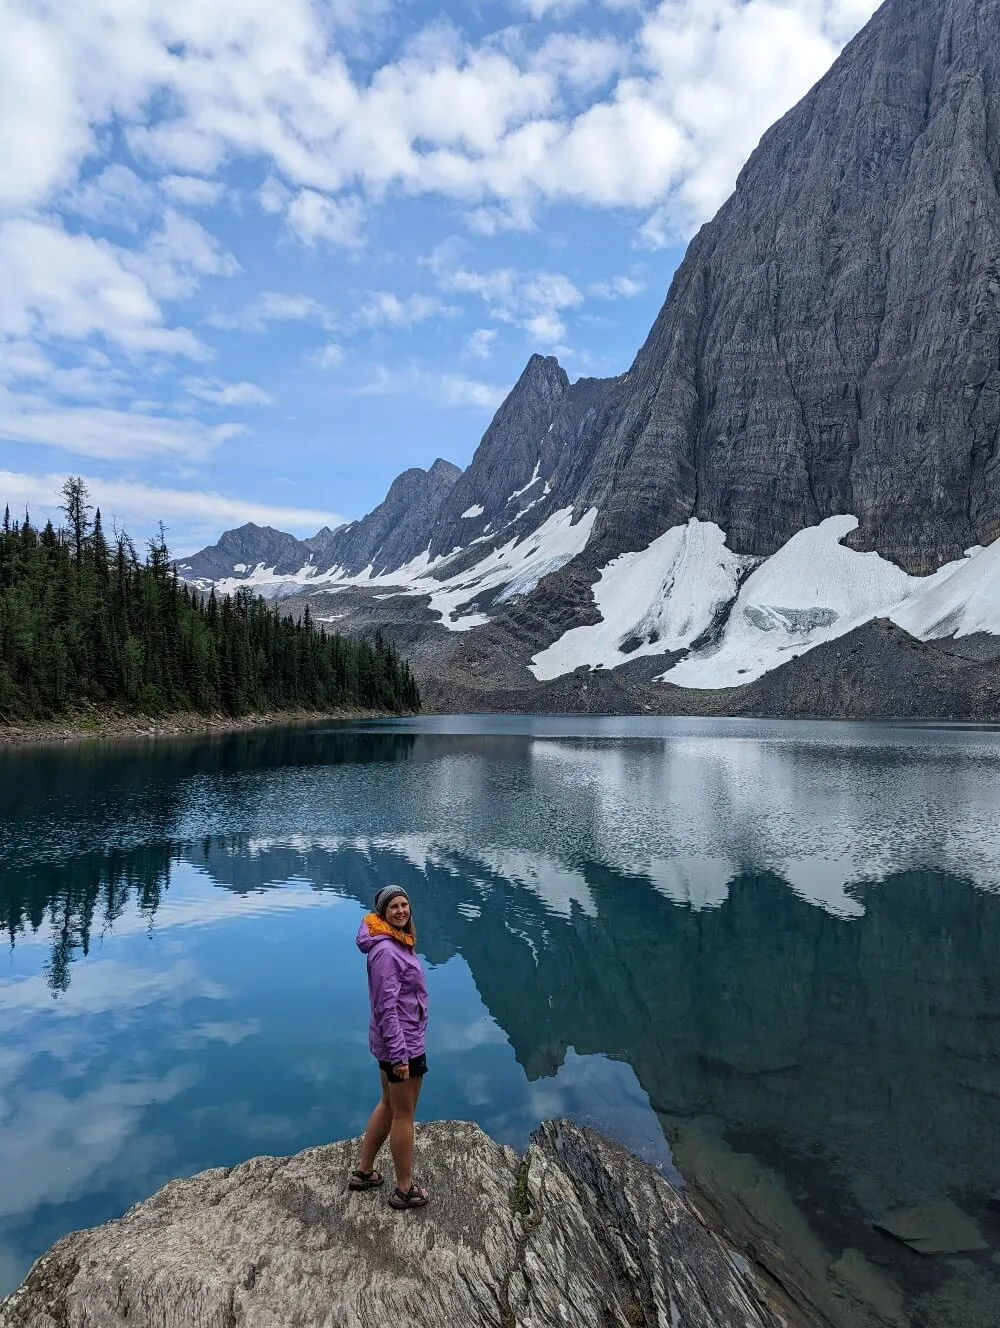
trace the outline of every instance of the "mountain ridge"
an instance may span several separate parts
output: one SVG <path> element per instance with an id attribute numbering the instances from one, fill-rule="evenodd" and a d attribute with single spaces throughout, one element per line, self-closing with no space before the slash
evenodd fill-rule
<path id="1" fill-rule="evenodd" d="M 468 468 L 403 512 L 390 502 L 338 533 L 290 579 L 286 564 L 239 561 L 262 590 L 311 596 L 343 630 L 392 629 L 404 619 L 409 642 L 451 676 L 486 688 L 514 671 L 542 681 L 540 659 L 559 657 L 567 668 L 627 668 L 662 654 L 663 680 L 677 667 L 688 685 L 705 688 L 760 675 L 871 620 L 900 617 L 915 638 L 961 634 L 965 622 L 1000 635 L 1000 594 L 990 591 L 993 554 L 959 576 L 965 556 L 993 543 L 1000 526 L 1000 0 L 888 0 L 814 88 L 765 135 L 741 171 L 734 194 L 692 240 L 648 336 L 625 375 L 571 382 L 554 357 L 533 356 L 487 430 Z M 932 622 L 916 578 L 926 578 L 928 601 L 951 606 Z M 221 566 L 209 549 L 199 567 Z"/>

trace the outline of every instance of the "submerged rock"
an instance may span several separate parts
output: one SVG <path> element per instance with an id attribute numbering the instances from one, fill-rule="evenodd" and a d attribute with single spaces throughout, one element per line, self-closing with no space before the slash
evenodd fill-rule
<path id="1" fill-rule="evenodd" d="M 405 1322 L 418 1328 L 546 1328 L 550 1325 L 669 1328 L 777 1328 L 781 1323 L 749 1269 L 706 1224 L 690 1200 L 670 1187 L 654 1169 L 596 1134 L 565 1122 L 543 1124 L 522 1160 L 469 1123 L 439 1122 L 417 1128 L 416 1172 L 433 1194 L 428 1208 L 398 1214 L 384 1203 L 386 1190 L 349 1194 L 345 1182 L 356 1157 L 356 1140 L 318 1147 L 288 1158 L 259 1158 L 171 1183 L 116 1222 L 65 1237 L 35 1264 L 22 1286 L 0 1305 L 0 1328 L 119 1328 L 123 1324 L 176 1328 L 366 1328 Z"/>
<path id="2" fill-rule="evenodd" d="M 940 1199 L 917 1205 L 898 1209 L 874 1222 L 875 1228 L 892 1236 L 919 1253 L 927 1255 L 951 1254 L 980 1251 L 988 1248 L 976 1222 L 949 1199 Z"/>

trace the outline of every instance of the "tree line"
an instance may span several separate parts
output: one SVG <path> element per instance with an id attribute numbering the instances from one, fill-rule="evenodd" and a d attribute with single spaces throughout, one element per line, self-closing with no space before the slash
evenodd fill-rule
<path id="1" fill-rule="evenodd" d="M 14 522 L 6 506 L 0 534 L 0 724 L 39 720 L 98 706 L 154 715 L 178 710 L 232 715 L 296 709 L 323 711 L 352 708 L 401 713 L 419 710 L 421 697 L 408 665 L 385 639 L 348 639 L 314 624 L 308 609 L 300 621 L 243 588 L 232 596 L 203 595 L 182 582 L 170 559 L 162 525 L 141 559 L 127 533 L 116 533 L 109 539 L 81 478 L 69 478 L 61 490 L 66 526 L 35 528 L 28 514 Z"/>

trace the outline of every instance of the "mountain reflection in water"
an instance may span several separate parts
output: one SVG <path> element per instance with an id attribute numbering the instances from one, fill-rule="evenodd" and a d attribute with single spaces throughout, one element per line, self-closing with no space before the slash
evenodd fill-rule
<path id="1" fill-rule="evenodd" d="M 179 946 L 172 924 L 241 917 L 266 929 L 278 910 L 336 898 L 366 908 L 380 884 L 400 882 L 412 897 L 421 951 L 432 966 L 464 965 L 530 1084 L 545 1080 L 574 1058 L 598 1056 L 629 1065 L 671 1141 L 679 1167 L 740 1227 L 732 1190 L 779 1186 L 771 1213 L 794 1258 L 855 1259 L 880 1286 L 902 1286 L 906 1299 L 882 1308 L 916 1325 L 998 1321 L 995 1194 L 1000 1190 L 1000 999 L 996 792 L 1000 744 L 987 735 L 790 725 L 609 724 L 529 721 L 521 734 L 484 721 L 463 733 L 436 732 L 434 723 L 265 734 L 143 747 L 21 753 L 0 757 L 0 852 L 17 867 L 0 878 L 0 921 L 14 947 L 46 935 L 45 981 L 57 999 L 71 990 L 74 969 L 101 936 L 133 932 Z M 987 1249 L 924 1262 L 873 1229 L 872 1220 L 894 1208 L 951 1198 L 979 1224 Z M 818 1293 L 814 1310 L 835 1322 L 836 1306 Z M 800 1240 L 789 1229 L 804 1213 L 809 1230 Z"/>

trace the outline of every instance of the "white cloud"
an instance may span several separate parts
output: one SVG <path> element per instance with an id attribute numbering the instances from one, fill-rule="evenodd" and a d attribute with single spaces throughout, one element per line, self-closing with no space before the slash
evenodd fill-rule
<path id="1" fill-rule="evenodd" d="M 473 209 L 467 213 L 467 222 L 469 229 L 481 235 L 490 236 L 505 232 L 527 232 L 538 229 L 530 205 L 525 199 L 512 199 L 498 205 L 486 205 Z"/>
<path id="2" fill-rule="evenodd" d="M 110 461 L 134 460 L 155 457 L 202 459 L 221 444 L 243 433 L 243 427 L 232 422 L 210 427 L 189 418 L 175 418 L 138 408 L 122 410 L 99 406 L 65 406 L 53 403 L 47 396 L 12 391 L 0 386 L 0 439 L 57 448 L 81 456 Z"/>
<path id="3" fill-rule="evenodd" d="M 235 329 L 253 332 L 265 332 L 271 322 L 314 321 L 326 328 L 332 326 L 332 320 L 328 311 L 313 297 L 301 294 L 288 294 L 276 292 L 264 292 L 237 314 L 216 313 L 205 319 L 210 325 L 226 329 Z"/>
<path id="4" fill-rule="evenodd" d="M 240 269 L 233 255 L 224 252 L 214 237 L 193 219 L 168 208 L 164 216 L 161 229 L 149 237 L 141 250 L 123 255 L 123 263 L 143 276 L 151 292 L 161 299 L 179 299 L 190 295 L 197 289 L 202 276 L 234 276 Z"/>
<path id="5" fill-rule="evenodd" d="M 185 384 L 186 389 L 190 395 L 209 404 L 227 406 L 254 405 L 271 405 L 275 401 L 268 393 L 255 384 L 246 381 L 231 383 L 202 379 L 189 379 Z"/>
<path id="6" fill-rule="evenodd" d="M 447 407 L 495 411 L 506 396 L 508 389 L 457 374 L 434 373 L 412 366 L 400 370 L 379 364 L 374 366 L 372 376 L 356 390 L 359 395 L 421 395 Z"/>
<path id="7" fill-rule="evenodd" d="M 446 374 L 432 383 L 444 404 L 456 407 L 470 407 L 483 410 L 496 410 L 506 395 L 506 391 L 495 386 L 468 378 L 462 375 Z"/>
<path id="8" fill-rule="evenodd" d="M 60 338 L 81 341 L 93 336 L 102 337 L 129 351 L 146 351 L 204 357 L 204 349 L 189 330 L 165 328 L 162 313 L 144 277 L 126 266 L 133 258 L 125 251 L 86 235 L 70 233 L 55 224 L 29 219 L 12 219 L 0 225 L 0 337 Z"/>
<path id="9" fill-rule="evenodd" d="M 268 214 L 275 215 L 283 213 L 288 206 L 292 194 L 284 184 L 273 176 L 268 176 L 264 181 L 257 192 L 257 199 L 262 210 Z"/>
<path id="10" fill-rule="evenodd" d="M 320 241 L 348 248 L 357 247 L 361 242 L 360 232 L 364 217 L 364 206 L 356 197 L 333 198 L 305 188 L 287 205 L 286 220 L 289 227 L 306 245 L 313 245 Z"/>
<path id="11" fill-rule="evenodd" d="M 465 345 L 463 353 L 470 358 L 484 360 L 489 359 L 492 354 L 492 350 L 498 334 L 496 329 L 478 328 L 470 336 Z"/>
<path id="12" fill-rule="evenodd" d="M 538 313 L 527 319 L 523 325 L 533 342 L 545 347 L 554 347 L 563 345 L 566 335 L 566 326 L 558 314 L 551 310 Z"/>
<path id="13" fill-rule="evenodd" d="M 63 207 L 75 214 L 94 222 L 123 226 L 134 231 L 141 219 L 157 210 L 160 201 L 157 189 L 120 162 L 109 166 L 81 183 L 62 200 Z"/>
<path id="14" fill-rule="evenodd" d="M 621 298 L 630 299 L 635 297 L 646 289 L 646 283 L 625 275 L 619 275 L 610 280 L 592 284 L 588 288 L 588 293 L 603 299 L 612 300 Z"/>
<path id="15" fill-rule="evenodd" d="M 93 503 L 101 508 L 106 527 L 111 528 L 112 522 L 131 530 L 151 529 L 159 519 L 182 538 L 187 531 L 198 531 L 202 544 L 207 538 L 216 539 L 221 529 L 251 522 L 306 534 L 328 525 L 332 528 L 343 523 L 344 519 L 326 510 L 253 502 L 214 492 L 174 489 L 124 479 L 114 480 L 84 475 Z M 66 475 L 55 473 L 40 475 L 0 471 L 0 506 L 9 502 L 12 511 L 29 507 L 34 519 L 36 514 L 57 516 L 60 490 Z M 200 543 L 189 535 L 183 546 L 187 549 L 197 548 Z"/>
<path id="16" fill-rule="evenodd" d="M 365 327 L 391 326 L 407 328 L 431 318 L 448 316 L 456 312 L 454 308 L 444 304 L 439 298 L 416 294 L 402 298 L 389 291 L 379 291 L 371 293 L 354 317 L 354 321 Z"/>
<path id="17" fill-rule="evenodd" d="M 92 0 L 86 5 L 57 0 L 42 11 L 27 0 L 7 0 L 0 70 L 0 206 L 36 206 L 73 177 L 95 145 L 94 131 L 118 118 L 134 151 L 171 172 L 210 175 L 229 159 L 262 160 L 298 191 L 288 205 L 288 222 L 305 241 L 357 245 L 364 204 L 347 189 L 377 200 L 391 187 L 410 193 L 434 192 L 485 204 L 541 198 L 611 206 L 654 207 L 677 191 L 677 225 L 686 226 L 717 206 L 762 131 L 828 67 L 840 45 L 876 7 L 876 0 L 666 0 L 638 14 L 638 34 L 631 42 L 584 30 L 552 34 L 532 51 L 524 41 L 503 53 L 491 37 L 475 46 L 441 25 L 418 35 L 401 55 L 364 78 L 356 74 L 331 38 L 331 7 L 294 0 L 277 7 L 258 0 L 178 1 L 167 13 L 149 1 Z M 574 7 L 551 0 L 524 0 L 530 12 L 563 19 Z M 570 112 L 575 97 L 589 89 L 598 99 Z"/>
<path id="18" fill-rule="evenodd" d="M 159 181 L 160 187 L 167 196 L 181 205 L 207 207 L 218 205 L 225 193 L 225 187 L 220 183 L 193 176 L 167 175 Z"/>
<path id="19" fill-rule="evenodd" d="M 336 343 L 328 342 L 312 358 L 312 362 L 321 369 L 331 369 L 339 367 L 343 363 L 344 357 L 343 347 Z"/>
<path id="20" fill-rule="evenodd" d="M 567 275 L 542 271 L 524 274 L 510 268 L 497 269 L 491 272 L 481 272 L 459 266 L 463 245 L 447 241 L 436 249 L 426 261 L 442 289 L 448 292 L 478 296 L 487 304 L 493 317 L 521 326 L 534 343 L 550 347 L 561 346 L 567 333 L 561 312 L 581 306 L 584 297 Z"/>
<path id="21" fill-rule="evenodd" d="M 554 75 L 571 87 L 577 89 L 594 89 L 606 83 L 617 72 L 627 66 L 628 53 L 616 40 L 605 36 L 599 37 L 557 32 L 547 39 L 540 49 L 529 58 L 532 67 Z"/>

